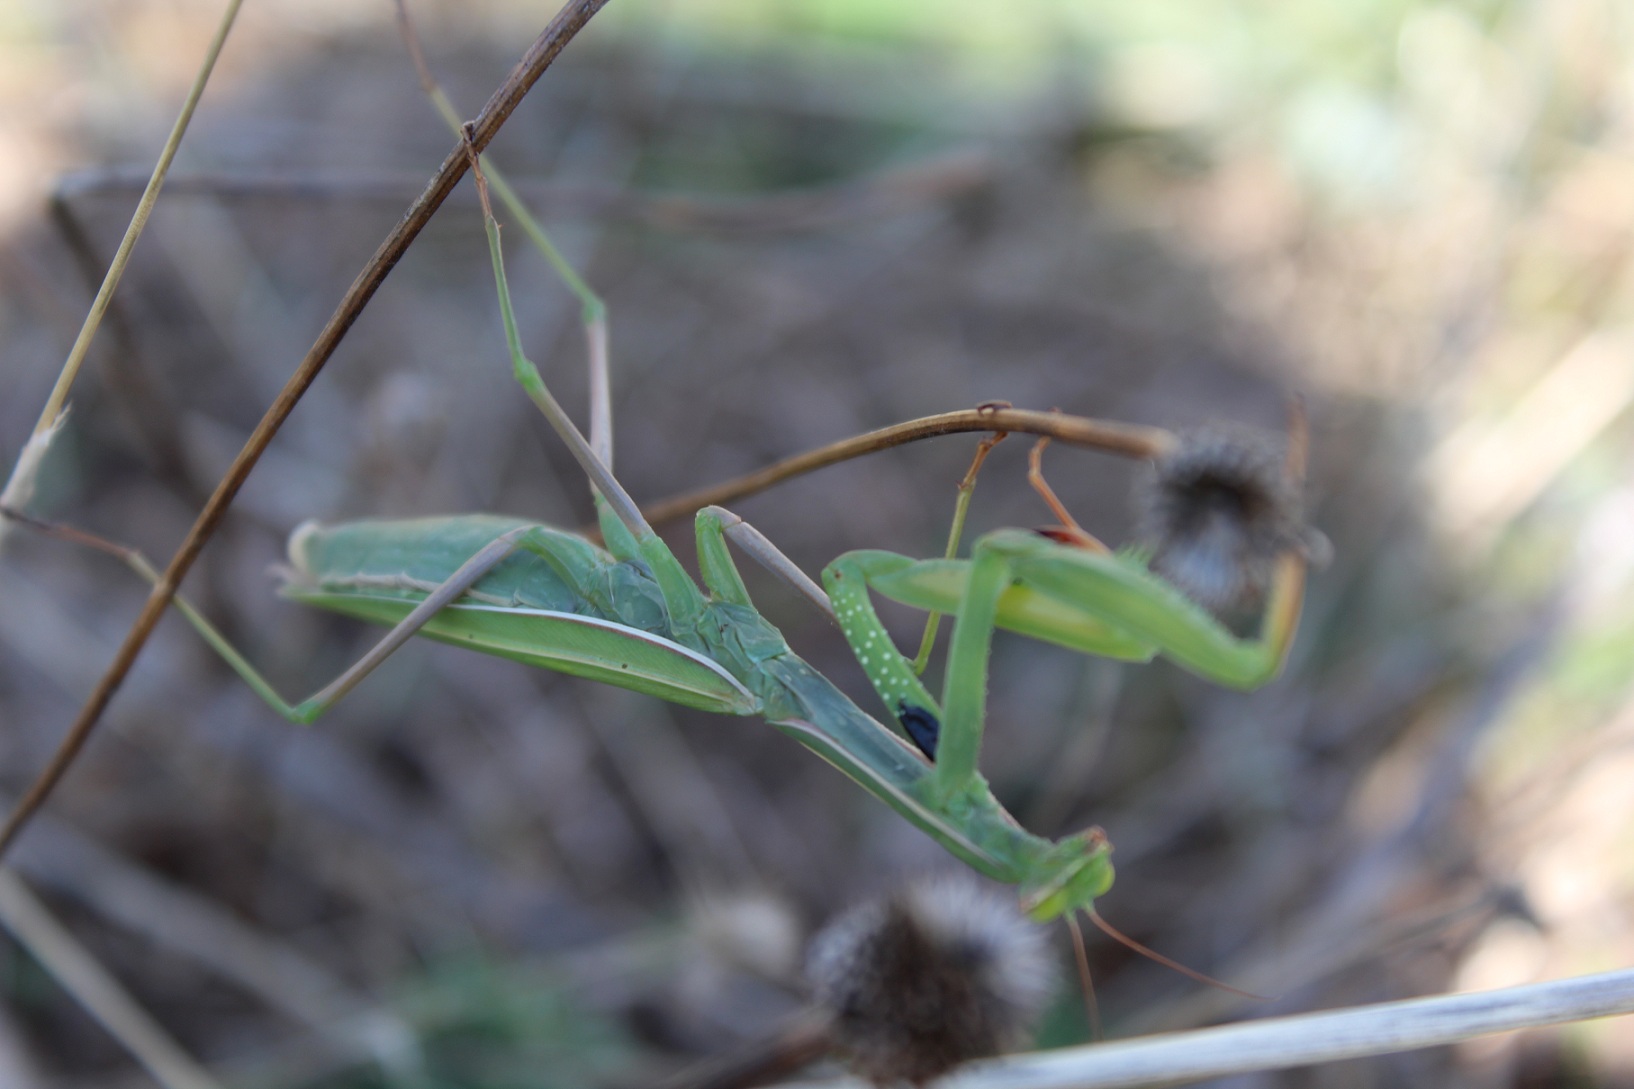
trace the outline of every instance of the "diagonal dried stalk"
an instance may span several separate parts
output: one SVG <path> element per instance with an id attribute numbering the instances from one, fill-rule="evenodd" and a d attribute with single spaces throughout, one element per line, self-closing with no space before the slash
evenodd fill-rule
<path id="1" fill-rule="evenodd" d="M 114 658 L 51 759 L 0 830 L 1 858 L 73 763 L 188 572 L 268 444 L 309 387 L 383 281 L 468 169 L 466 142 L 462 139 L 452 148 L 427 186 L 354 280 L 336 310 L 234 460 L 162 574 Z M 540 76 L 607 0 L 571 0 L 547 26 L 471 125 L 469 138 L 478 150 L 485 148 Z"/>
<path id="2" fill-rule="evenodd" d="M 103 1027 L 166 1089 L 221 1089 L 221 1085 L 158 1024 L 103 965 L 63 927 L 16 873 L 0 868 L 0 922 Z"/>
<path id="3" fill-rule="evenodd" d="M 339 978 L 322 965 L 210 899 L 147 869 L 114 849 L 46 817 L 37 824 L 33 835 L 12 858 L 18 877 L 78 902 L 110 923 L 229 982 L 311 1033 L 305 1045 L 315 1051 L 326 1051 L 341 1061 L 374 1063 L 384 1074 L 409 1075 L 422 1069 L 419 1041 L 411 1024 Z M 0 887 L 12 871 L 0 868 Z"/>

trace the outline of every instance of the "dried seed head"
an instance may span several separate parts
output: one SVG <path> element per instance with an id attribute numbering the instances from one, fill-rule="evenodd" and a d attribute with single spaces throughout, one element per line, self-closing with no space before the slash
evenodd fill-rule
<path id="1" fill-rule="evenodd" d="M 1161 459 L 1136 493 L 1138 535 L 1152 551 L 1151 568 L 1199 604 L 1216 611 L 1248 603 L 1266 591 L 1278 556 L 1291 549 L 1307 549 L 1298 485 L 1285 474 L 1283 452 L 1275 441 L 1256 431 L 1215 427 L 1184 436 L 1172 451 Z"/>
<path id="2" fill-rule="evenodd" d="M 834 1046 L 857 1073 L 879 1085 L 904 1082 L 919 1086 L 970 1059 L 991 1055 L 1021 1043 L 1054 986 L 1054 966 L 1042 929 L 1024 918 L 1013 900 L 962 877 L 921 880 L 894 895 L 853 909 L 832 922 L 815 938 L 806 968 L 819 1004 L 831 1015 Z"/>

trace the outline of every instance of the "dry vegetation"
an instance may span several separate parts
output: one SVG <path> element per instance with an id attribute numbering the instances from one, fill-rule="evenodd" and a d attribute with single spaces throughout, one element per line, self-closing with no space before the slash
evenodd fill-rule
<path id="1" fill-rule="evenodd" d="M 1383 76 L 1337 55 L 1290 80 L 1282 113 L 1163 116 L 1155 53 L 1113 40 L 1034 81 L 980 82 L 936 49 L 780 42 L 712 49 L 679 10 L 596 26 L 550 71 L 492 149 L 611 307 L 620 478 L 650 500 L 870 427 L 990 399 L 1176 427 L 1220 418 L 1277 428 L 1290 392 L 1307 396 L 1313 420 L 1313 519 L 1335 543 L 1285 679 L 1254 695 L 1228 694 L 1164 666 L 1122 669 L 1007 638 L 998 644 L 984 767 L 1024 824 L 1054 834 L 1098 822 L 1118 846 L 1119 881 L 1102 911 L 1143 942 L 1233 983 L 1279 996 L 1267 1007 L 1203 989 L 1102 941 L 1091 953 L 1110 1034 L 1607 969 L 1631 959 L 1634 516 L 1625 407 L 1634 390 L 1627 245 L 1634 229 L 1634 25 L 1613 0 L 1556 0 L 1483 12 L 1398 5 L 1353 33 L 1389 35 Z M 628 1085 L 765 1032 L 799 1004 L 799 948 L 810 925 L 905 874 L 951 864 L 937 848 L 808 753 L 755 721 L 714 718 L 445 648 L 413 645 L 311 731 L 285 727 L 173 621 L 148 650 L 85 756 L 12 859 L 64 921 L 193 1053 L 236 1085 L 416 1085 L 411 1030 L 437 1085 Z M 451 144 L 423 99 L 383 5 L 354 18 L 291 6 L 243 26 L 184 153 L 185 172 L 236 184 L 172 188 L 142 245 L 35 509 L 165 556 L 345 285 Z M 279 602 L 266 572 L 300 520 L 488 509 L 573 525 L 587 516 L 583 482 L 509 379 L 475 202 L 463 188 L 401 264 L 258 469 L 187 590 L 291 696 L 312 690 L 359 654 L 371 632 Z M 44 186 L 56 169 L 148 162 L 214 11 L 131 3 L 48 27 L 3 93 L 40 119 L 6 131 Z M 0 789 L 9 802 L 44 762 L 144 596 L 108 559 L 21 535 L 0 565 Z M 850 547 L 937 551 L 973 438 L 883 453 L 734 505 L 811 571 Z M 66 234 L 37 205 L 14 202 L 0 247 L 0 451 L 18 450 L 89 296 Z M 1634 1074 L 1629 1027 L 1605 1024 L 1239 1082 L 1326 1086 L 1618 1084 Z M 138 1085 L 128 1059 L 15 945 L 0 943 L 0 1052 L 55 1086 Z M 430 61 L 472 113 L 537 27 L 451 5 L 423 13 Z M 527 339 L 570 406 L 582 402 L 582 343 L 573 302 L 518 243 L 511 268 Z M 1052 450 L 1052 481 L 1085 525 L 1116 541 L 1127 531 L 1128 466 Z M 869 705 L 842 640 L 767 579 L 750 586 L 799 651 Z M 999 447 L 977 492 L 974 529 L 1048 520 L 1022 479 L 1024 442 Z M 118 172 L 68 188 L 82 244 L 105 261 L 135 197 Z M 1081 1016 L 1064 994 L 1045 1042 L 1081 1037 Z M 890 170 L 940 162 L 939 184 L 902 191 Z"/>

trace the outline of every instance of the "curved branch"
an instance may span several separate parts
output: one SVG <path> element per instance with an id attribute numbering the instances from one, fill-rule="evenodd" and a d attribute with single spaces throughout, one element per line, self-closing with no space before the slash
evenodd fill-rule
<path id="1" fill-rule="evenodd" d="M 734 480 L 668 498 L 643 508 L 643 513 L 652 525 L 681 518 L 706 506 L 722 504 L 763 491 L 785 480 L 867 454 L 927 438 L 956 433 L 981 432 L 1038 434 L 1069 445 L 1086 447 L 1133 458 L 1151 459 L 1168 450 L 1175 440 L 1172 434 L 1159 428 L 1046 412 L 986 406 L 923 417 L 836 442 L 783 460 Z"/>

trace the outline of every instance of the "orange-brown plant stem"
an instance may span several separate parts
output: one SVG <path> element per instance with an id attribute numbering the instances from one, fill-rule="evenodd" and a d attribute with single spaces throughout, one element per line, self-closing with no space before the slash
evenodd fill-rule
<path id="1" fill-rule="evenodd" d="M 931 437 L 962 432 L 1028 433 L 1046 436 L 1066 444 L 1087 447 L 1134 458 L 1151 459 L 1165 453 L 1175 442 L 1172 434 L 1159 428 L 1065 415 L 1060 413 L 1020 410 L 1004 406 L 955 411 L 919 418 L 847 439 L 780 461 L 760 470 L 720 484 L 672 497 L 643 508 L 644 516 L 654 525 L 686 516 L 705 506 L 722 504 L 762 491 L 788 479 L 877 451 Z"/>
<path id="2" fill-rule="evenodd" d="M 462 139 L 453 147 L 430 182 L 355 279 L 314 344 L 284 386 L 216 488 L 158 581 L 114 658 L 51 759 L 0 829 L 1 858 L 73 763 L 188 572 L 260 456 L 393 267 L 468 169 L 466 141 Z M 483 149 L 557 55 L 607 0 L 569 0 L 486 104 L 472 126 L 471 139 L 477 149 Z"/>

